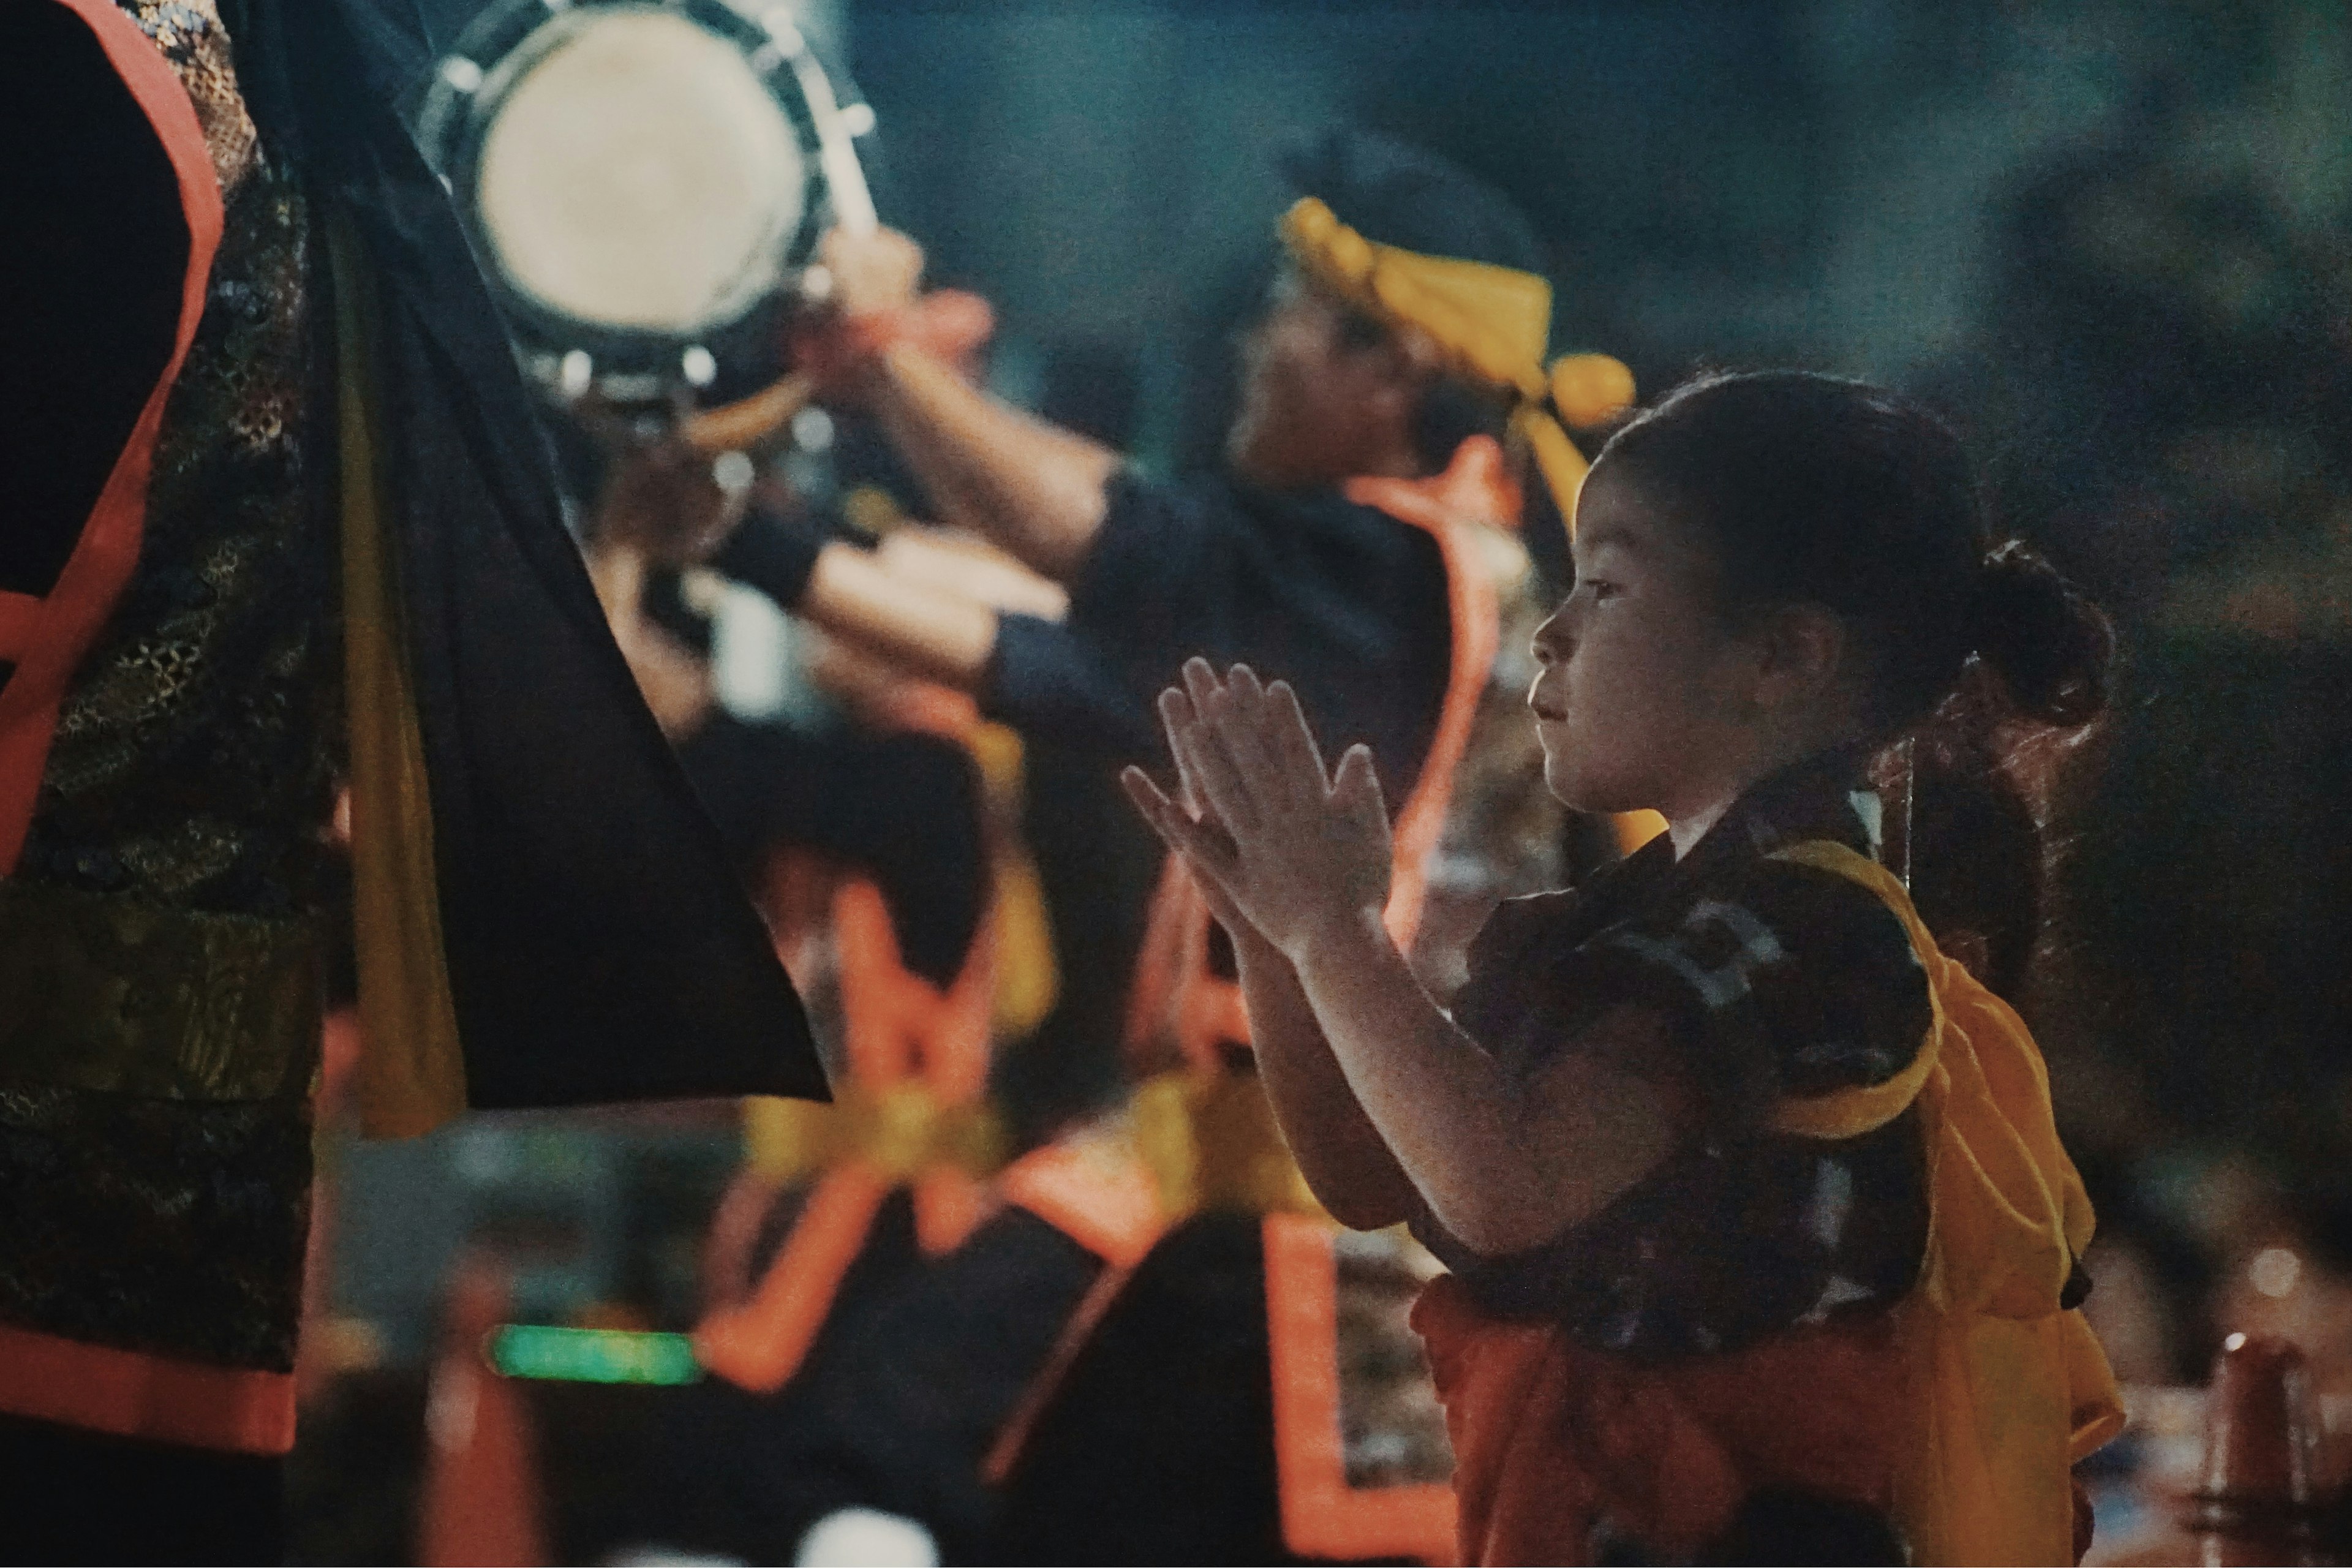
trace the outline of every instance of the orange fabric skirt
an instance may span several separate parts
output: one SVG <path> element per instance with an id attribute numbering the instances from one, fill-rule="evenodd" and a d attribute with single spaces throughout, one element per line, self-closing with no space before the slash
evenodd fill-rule
<path id="1" fill-rule="evenodd" d="M 1486 1315 L 1453 1277 L 1439 1277 L 1423 1290 L 1412 1315 L 1429 1354 L 1455 1453 L 1461 1562 L 1471 1564 L 1591 1563 L 1595 1527 L 1601 1520 L 1668 1555 L 1686 1558 L 1726 1531 L 1750 1492 L 1776 1487 L 1811 1492 L 1882 1510 L 1889 1509 L 1907 1402 L 1892 1319 L 1883 1314 L 1778 1335 L 1740 1352 L 1649 1366 L 1583 1349 L 1557 1326 Z"/>

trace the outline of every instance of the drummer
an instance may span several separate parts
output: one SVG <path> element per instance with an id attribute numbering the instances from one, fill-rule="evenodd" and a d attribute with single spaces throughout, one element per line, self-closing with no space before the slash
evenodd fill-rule
<path id="1" fill-rule="evenodd" d="M 1366 742 L 1401 803 L 1428 751 L 1446 689 L 1452 636 L 1446 571 L 1433 535 L 1340 493 L 1350 479 L 1437 475 L 1472 436 L 1501 436 L 1508 410 L 1493 394 L 1449 374 L 1423 333 L 1391 330 L 1286 266 L 1246 342 L 1244 386 L 1222 469 L 1162 485 L 1141 478 L 1118 452 L 997 401 L 895 331 L 915 299 L 923 258 L 911 240 L 889 231 L 830 237 L 824 255 L 836 280 L 835 330 L 810 348 L 835 389 L 873 407 L 945 520 L 971 527 L 1070 593 L 1066 620 L 1003 613 L 898 580 L 853 545 L 774 531 L 733 543 L 729 566 L 803 616 L 927 678 L 968 690 L 1032 739 L 1080 749 L 1079 781 L 1101 781 L 1098 810 L 1084 791 L 1036 841 L 1069 1000 L 1039 1043 L 1063 1084 L 1102 1097 L 1118 1092 L 1117 1064 L 1102 1049 L 1123 1031 L 1125 987 L 1157 858 L 1108 788 L 1116 763 L 1157 755 L 1152 702 L 1191 654 L 1252 665 L 1291 680 L 1320 731 Z M 1295 158 L 1288 172 L 1301 196 L 1318 196 L 1366 238 L 1423 253 L 1540 273 L 1542 249 L 1524 219 L 1504 198 L 1454 166 L 1377 136 L 1339 132 Z M 1051 839 L 1082 831 L 1086 852 L 1065 858 Z M 1131 884 L 1109 900 L 1097 890 L 1107 875 Z"/>
<path id="2" fill-rule="evenodd" d="M 875 410 L 945 519 L 970 526 L 1070 592 L 1065 620 L 1006 614 L 904 584 L 854 547 L 771 529 L 734 542 L 727 566 L 830 632 L 978 697 L 1039 742 L 1072 756 L 1066 794 L 1031 821 L 1072 996 L 1031 1058 L 1036 1075 L 1000 1088 L 1074 1118 L 1118 1091 L 1128 994 L 1156 858 L 1120 855 L 1123 811 L 1087 816 L 1089 780 L 1108 787 L 1115 761 L 1155 754 L 1151 701 L 1192 654 L 1248 662 L 1289 679 L 1331 733 L 1367 742 L 1401 805 L 1433 748 L 1456 656 L 1446 561 L 1433 533 L 1345 493 L 1352 480 L 1431 481 L 1482 437 L 1502 437 L 1509 410 L 1495 395 L 1454 376 L 1423 333 L 1377 321 L 1298 268 L 1286 268 L 1248 341 L 1244 392 L 1223 471 L 1162 486 L 1136 476 L 1115 451 L 993 401 L 892 330 L 912 306 L 922 258 L 903 236 L 831 239 L 839 314 L 832 334 L 808 346 L 833 385 Z M 1278 1560 L 1290 1555 L 1276 1517 L 1262 1274 L 1255 1220 L 1232 1216 L 1181 1233 L 1145 1270 L 1157 1284 L 1112 1312 L 1104 1343 L 1054 1401 L 999 1519 L 1005 1560 Z M 1295 163 L 1295 184 L 1366 238 L 1409 251 L 1540 273 L 1540 246 L 1507 201 L 1455 167 L 1376 137 L 1339 133 Z M 1193 1321 L 1200 1332 L 1178 1344 L 1135 1329 L 1144 1320 Z M 1189 1389 L 1188 1420 L 1145 1392 L 1172 1376 Z M 1225 1353 L 1176 1370 L 1211 1340 Z M 1217 1507 L 1166 1507 L 1181 1497 L 1218 1499 Z"/>
<path id="3" fill-rule="evenodd" d="M 1157 745 L 1150 704 L 1190 655 L 1256 659 L 1298 682 L 1309 709 L 1410 774 L 1434 727 L 1449 641 L 1442 562 L 1430 536 L 1339 494 L 1350 478 L 1433 476 L 1470 435 L 1501 436 L 1507 409 L 1490 395 L 1448 375 L 1421 333 L 1391 331 L 1286 267 L 1247 340 L 1242 405 L 1228 435 L 1224 469 L 1161 486 L 1142 479 L 1109 447 L 1044 423 L 992 397 L 893 331 L 915 299 L 923 255 L 904 235 L 835 233 L 825 244 L 839 326 L 818 349 L 835 386 L 872 405 L 946 520 L 973 528 L 1072 594 L 1066 623 L 994 612 L 913 592 L 875 572 L 858 550 L 835 542 L 791 563 L 806 575 L 778 596 L 824 626 L 866 643 L 1042 731 L 1146 755 Z M 1541 249 L 1520 216 L 1466 174 L 1392 142 L 1342 132 L 1294 162 L 1293 179 L 1368 238 L 1403 248 L 1540 272 Z"/>

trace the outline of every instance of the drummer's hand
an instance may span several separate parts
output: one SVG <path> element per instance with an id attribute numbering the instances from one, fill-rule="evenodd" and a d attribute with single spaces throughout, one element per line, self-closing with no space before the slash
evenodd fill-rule
<path id="1" fill-rule="evenodd" d="M 626 545 L 664 564 L 685 564 L 705 559 L 722 543 L 742 518 L 751 489 L 748 482 L 730 489 L 719 482 L 719 461 L 673 439 L 616 453 L 590 536 Z"/>
<path id="2" fill-rule="evenodd" d="M 917 296 L 925 261 L 921 247 L 902 232 L 885 227 L 859 233 L 836 227 L 825 236 L 818 249 L 818 259 L 833 277 L 833 291 L 826 304 L 832 311 L 847 318 L 883 314 L 909 306 Z"/>
<path id="3" fill-rule="evenodd" d="M 666 735 L 676 742 L 698 731 L 716 707 L 716 691 L 709 666 L 652 621 L 642 606 L 648 563 L 643 555 L 627 545 L 606 540 L 590 545 L 586 556 L 589 572 L 613 635 L 648 707 Z"/>

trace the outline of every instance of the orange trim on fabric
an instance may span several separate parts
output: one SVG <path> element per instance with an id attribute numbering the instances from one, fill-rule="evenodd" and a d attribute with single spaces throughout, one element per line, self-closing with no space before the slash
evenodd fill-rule
<path id="1" fill-rule="evenodd" d="M 988 1035 L 993 981 L 992 942 L 983 928 L 950 989 L 944 993 L 907 969 L 887 904 L 874 883 L 856 879 L 840 887 L 834 900 L 833 915 L 852 1079 L 877 1089 L 916 1078 L 944 1103 L 965 1103 L 983 1092 L 988 1070 Z"/>
<path id="2" fill-rule="evenodd" d="M 62 571 L 35 615 L 19 608 L 11 614 L 10 640 L 20 649 L 13 676 L 0 689 L 0 876 L 14 870 L 31 822 L 60 705 L 77 666 L 99 634 L 134 570 L 142 544 L 153 455 L 166 405 L 194 334 L 224 223 L 223 199 L 200 123 L 181 81 L 145 35 L 110 0 L 57 0 L 89 26 L 155 132 L 176 177 L 189 242 L 174 346 L 131 431 Z"/>
<path id="3" fill-rule="evenodd" d="M 876 1215 L 895 1184 L 876 1168 L 860 1163 L 837 1167 L 822 1177 L 782 1248 L 748 1301 L 710 1314 L 692 1335 L 697 1358 L 708 1371 L 753 1393 L 771 1394 L 783 1386 L 800 1367 L 829 1314 L 842 1281 L 865 1245 Z"/>
<path id="4" fill-rule="evenodd" d="M 1456 1501 L 1450 1486 L 1425 1484 L 1359 1489 L 1349 1485 L 1346 1473 L 1337 1304 L 1337 1261 L 1332 1232 L 1327 1224 L 1307 1216 L 1276 1214 L 1263 1218 L 1270 1361 L 1274 1369 L 1273 1408 L 1280 1512 L 1286 1545 L 1302 1556 L 1355 1561 L 1405 1556 L 1428 1563 L 1454 1563 L 1457 1549 Z"/>
<path id="5" fill-rule="evenodd" d="M 1185 950 L 1194 930 L 1203 922 L 1208 910 L 1181 858 L 1171 853 L 1166 858 L 1148 910 L 1146 927 L 1129 991 L 1125 1037 L 1130 1054 L 1145 1053 L 1171 1033 L 1186 1064 L 1199 1068 L 1181 1009 L 1191 978 Z"/>
<path id="6" fill-rule="evenodd" d="M 872 882 L 854 879 L 838 887 L 831 903 L 851 1087 L 888 1102 L 888 1090 L 919 1084 L 926 1106 L 968 1106 L 985 1091 L 993 985 L 992 942 L 986 930 L 981 933 L 953 986 L 945 994 L 906 968 L 887 904 Z M 745 1300 L 714 1307 L 694 1335 L 697 1354 L 707 1370 L 755 1393 L 773 1393 L 798 1373 L 831 1310 L 842 1279 L 863 1250 L 883 1202 L 909 1174 L 906 1168 L 869 1149 L 854 1152 L 823 1173 L 782 1248 Z M 932 1256 L 953 1248 L 985 1217 L 992 1204 L 987 1190 L 963 1171 L 913 1173 L 918 1243 Z"/>
<path id="7" fill-rule="evenodd" d="M 976 700 L 967 693 L 930 681 L 913 679 L 898 684 L 885 699 L 879 719 L 887 726 L 961 743 L 966 742 L 972 730 L 982 722 Z"/>
<path id="8" fill-rule="evenodd" d="M 753 1265 L 766 1217 L 785 1183 L 753 1162 L 741 1166 L 716 1205 L 701 1253 L 702 1304 L 707 1314 L 740 1306 L 751 1298 L 756 1281 Z"/>
<path id="9" fill-rule="evenodd" d="M 31 637 L 37 626 L 42 602 L 37 596 L 9 591 L 0 591 L 0 660 L 13 663 L 21 658 L 31 644 Z"/>
<path id="10" fill-rule="evenodd" d="M 1265 1216 L 1270 1348 L 1276 1405 L 1276 1458 L 1286 1539 L 1301 1554 L 1344 1558 L 1406 1554 L 1448 1562 L 1454 1546 L 1452 1492 L 1444 1487 L 1348 1488 L 1341 1444 L 1335 1263 L 1328 1228 L 1311 1217 L 1271 1213 Z M 1462 444 L 1444 473 L 1423 480 L 1360 479 L 1343 487 L 1348 499 L 1427 531 L 1438 542 L 1446 571 L 1451 631 L 1449 670 L 1437 731 L 1414 786 L 1392 828 L 1393 872 L 1385 924 L 1401 948 L 1412 942 L 1426 899 L 1428 873 L 1499 645 L 1499 595 L 1475 550 L 1472 526 L 1515 526 L 1521 500 L 1496 441 L 1475 436 Z M 1154 898 L 1129 1006 L 1129 1045 L 1140 1051 L 1171 1030 L 1188 1065 L 1215 1071 L 1221 1044 L 1252 1037 L 1241 987 L 1208 972 L 1208 908 L 1180 861 L 1171 856 Z M 1075 1320 L 1064 1337 L 1072 1360 L 1093 1327 Z M 1042 1409 L 1047 1379 L 1041 1376 L 1031 1395 Z M 1018 1450 L 1014 1444 L 1003 1462 L 1008 1471 Z"/>
<path id="11" fill-rule="evenodd" d="M 1152 900 L 1129 995 L 1126 1038 L 1138 1059 L 1130 1065 L 1148 1075 L 1163 1064 L 1147 1058 L 1151 1047 L 1171 1037 L 1186 1067 L 1204 1073 L 1223 1070 L 1218 1048 L 1226 1040 L 1247 1042 L 1251 1037 L 1241 987 L 1211 973 L 1206 960 L 1211 916 L 1206 903 L 1182 861 L 1171 854 L 1165 861 Z"/>
<path id="12" fill-rule="evenodd" d="M 1044 1412 L 1059 1393 L 1078 1357 L 1132 1276 L 1132 1267 L 1107 1266 L 1094 1281 L 1069 1318 L 1041 1369 L 1032 1380 L 983 1459 L 980 1474 L 984 1483 L 994 1488 L 1006 1484 L 1017 1466 Z"/>
<path id="13" fill-rule="evenodd" d="M 1126 1283 L 1165 1232 L 1168 1223 L 1158 1184 L 1142 1162 L 1102 1143 L 1065 1142 L 1040 1146 L 998 1176 L 998 1190 L 1005 1201 L 1041 1218 L 1103 1260 L 1105 1267 L 1079 1302 L 987 1453 L 982 1474 L 989 1485 L 1003 1485 L 1018 1463 L 1034 1428 Z"/>
<path id="14" fill-rule="evenodd" d="M 989 1185 L 963 1170 L 950 1169 L 933 1170 L 918 1177 L 911 1192 L 917 1245 L 926 1257 L 940 1258 L 959 1248 L 996 1209 L 996 1200 Z"/>
<path id="15" fill-rule="evenodd" d="M 297 1421 L 293 1374 L 192 1363 L 0 1325 L 0 1412 L 119 1436 L 217 1451 L 274 1456 L 291 1449 Z"/>
<path id="16" fill-rule="evenodd" d="M 1152 1174 L 1139 1160 L 1113 1158 L 1100 1149 L 1054 1142 L 1033 1151 L 1000 1174 L 997 1185 L 1005 1201 L 1047 1222 L 1117 1269 L 1130 1269 L 1139 1263 L 1163 1234 L 1168 1223 Z"/>
<path id="17" fill-rule="evenodd" d="M 1498 595 L 1493 579 L 1475 558 L 1465 528 L 1517 518 L 1518 496 L 1507 477 L 1499 447 L 1488 437 L 1473 437 L 1463 443 L 1445 472 L 1431 479 L 1359 479 L 1343 487 L 1349 500 L 1377 509 L 1430 533 L 1441 548 L 1446 570 L 1452 627 L 1451 668 L 1436 733 L 1411 796 L 1398 815 L 1392 836 L 1394 870 L 1385 924 L 1400 947 L 1410 947 L 1425 901 L 1429 862 L 1441 837 L 1456 776 L 1497 651 L 1499 630 Z"/>

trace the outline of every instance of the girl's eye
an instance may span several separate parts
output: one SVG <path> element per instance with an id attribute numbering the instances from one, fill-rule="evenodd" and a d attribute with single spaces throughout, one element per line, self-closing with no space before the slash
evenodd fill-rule
<path id="1" fill-rule="evenodd" d="M 1579 589 L 1585 591 L 1593 602 L 1605 602 L 1617 596 L 1619 590 L 1618 585 L 1608 581 L 1591 578 L 1584 578 L 1578 583 Z"/>

